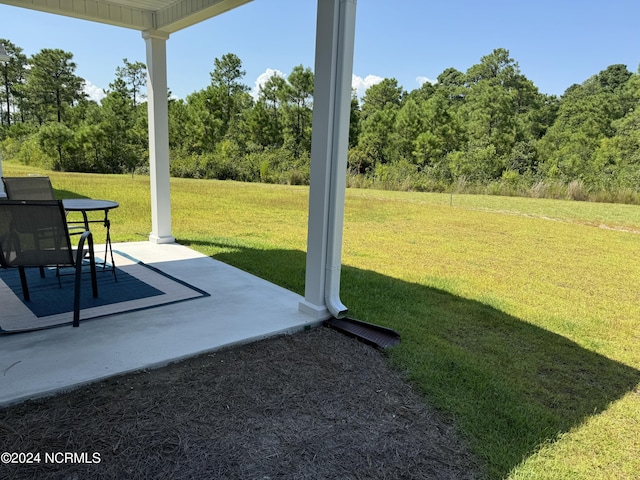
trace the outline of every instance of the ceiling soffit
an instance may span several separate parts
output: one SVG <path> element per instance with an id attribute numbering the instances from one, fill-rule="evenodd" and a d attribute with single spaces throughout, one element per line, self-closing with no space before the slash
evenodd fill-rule
<path id="1" fill-rule="evenodd" d="M 95 0 L 0 0 L 0 3 L 107 24 L 143 31 L 148 30 L 155 30 L 170 34 L 192 25 L 223 13 L 253 0 L 113 0 L 109 1 Z"/>

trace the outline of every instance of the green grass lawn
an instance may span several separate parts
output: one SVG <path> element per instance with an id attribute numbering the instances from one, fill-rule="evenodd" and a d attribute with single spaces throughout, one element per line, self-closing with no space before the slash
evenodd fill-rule
<path id="1" fill-rule="evenodd" d="M 402 344 L 388 351 L 389 360 L 425 395 L 424 399 L 455 419 L 491 478 L 536 479 L 637 479 L 640 467 L 640 206 L 618 205 L 503 197 L 347 190 L 341 297 L 353 317 L 394 328 L 402 334 Z M 173 232 L 179 242 L 302 294 L 304 282 L 308 188 L 172 178 Z M 59 196 L 85 196 L 118 200 L 122 206 L 111 213 L 113 241 L 145 240 L 150 230 L 149 178 L 42 172 L 49 175 Z M 4 175 L 36 173 L 35 169 L 5 162 Z"/>

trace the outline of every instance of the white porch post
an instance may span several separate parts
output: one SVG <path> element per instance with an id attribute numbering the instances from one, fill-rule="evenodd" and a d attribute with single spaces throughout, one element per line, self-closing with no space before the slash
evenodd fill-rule
<path id="1" fill-rule="evenodd" d="M 339 298 L 342 241 L 346 179 L 355 25 L 356 0 L 318 0 L 313 118 L 312 131 L 311 165 L 305 295 L 298 309 L 319 319 L 343 315 L 346 311 Z"/>
<path id="2" fill-rule="evenodd" d="M 156 243 L 172 243 L 176 240 L 171 233 L 170 177 L 169 162 L 167 78 L 166 67 L 166 41 L 170 36 L 164 32 L 152 31 L 146 31 L 141 34 L 146 41 L 148 116 L 151 195 L 152 230 L 149 237 L 150 241 Z"/>

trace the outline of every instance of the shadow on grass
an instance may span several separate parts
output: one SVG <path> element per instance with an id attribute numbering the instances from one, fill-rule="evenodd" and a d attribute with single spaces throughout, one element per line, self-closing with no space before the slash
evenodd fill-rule
<path id="1" fill-rule="evenodd" d="M 78 198 L 86 199 L 91 198 L 86 196 L 78 194 L 77 192 L 59 189 L 54 189 L 54 195 L 56 199 L 74 199 Z"/>
<path id="2" fill-rule="evenodd" d="M 502 478 L 540 447 L 601 411 L 636 387 L 640 381 L 639 371 L 588 350 L 561 336 L 528 323 L 485 304 L 453 295 L 445 291 L 399 280 L 373 272 L 346 266 L 342 269 L 341 296 L 353 317 L 392 328 L 400 332 L 403 342 L 389 351 L 389 357 L 425 395 L 429 403 L 454 416 L 478 457 L 485 462 L 490 478 Z M 305 253 L 300 251 L 257 249 L 224 243 L 182 239 L 181 243 L 191 246 L 217 259 L 302 294 L 304 287 Z"/>

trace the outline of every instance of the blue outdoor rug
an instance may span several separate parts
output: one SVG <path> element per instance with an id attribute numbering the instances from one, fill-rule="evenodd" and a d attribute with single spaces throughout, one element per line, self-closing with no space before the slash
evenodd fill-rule
<path id="1" fill-rule="evenodd" d="M 98 265 L 98 299 L 92 296 L 90 276 L 88 266 L 82 276 L 80 307 L 80 321 L 121 313 L 156 307 L 209 295 L 206 292 L 168 275 L 153 267 L 144 264 L 120 252 L 114 251 L 117 279 L 117 283 L 109 264 L 105 271 Z M 26 271 L 31 301 L 24 302 L 18 269 L 0 269 L 0 333 L 15 333 L 71 324 L 73 315 L 74 281 L 73 269 L 63 269 L 59 284 L 55 268 L 45 269 L 45 278 L 41 278 L 39 268 L 28 268 Z"/>

